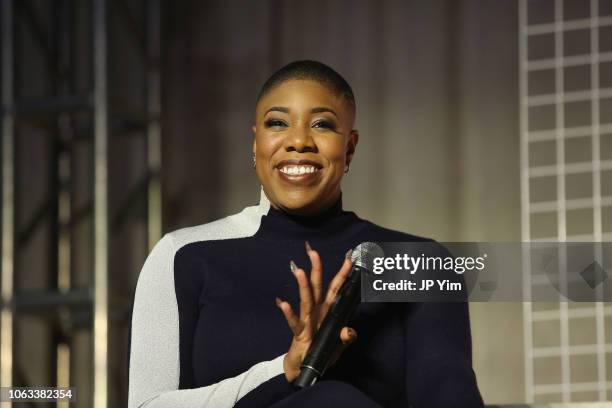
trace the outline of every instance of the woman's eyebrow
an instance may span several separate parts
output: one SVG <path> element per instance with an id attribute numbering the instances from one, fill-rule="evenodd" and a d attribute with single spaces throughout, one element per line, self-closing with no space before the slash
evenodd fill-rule
<path id="1" fill-rule="evenodd" d="M 316 107 L 311 109 L 310 113 L 316 113 L 327 112 L 331 113 L 335 116 L 338 117 L 338 116 L 335 111 L 329 108 L 325 107 Z M 290 109 L 286 107 L 282 107 L 276 106 L 268 109 L 264 114 L 265 115 L 270 112 L 272 111 L 276 111 L 285 113 L 289 113 Z"/>
<path id="2" fill-rule="evenodd" d="M 289 108 L 285 107 L 270 107 L 264 114 L 264 115 L 272 111 L 277 111 L 285 113 L 289 113 Z"/>
<path id="3" fill-rule="evenodd" d="M 325 107 L 316 107 L 312 109 L 311 108 L 311 113 L 318 113 L 325 112 L 329 112 L 338 117 L 338 116 L 336 113 L 336 112 L 329 108 Z"/>

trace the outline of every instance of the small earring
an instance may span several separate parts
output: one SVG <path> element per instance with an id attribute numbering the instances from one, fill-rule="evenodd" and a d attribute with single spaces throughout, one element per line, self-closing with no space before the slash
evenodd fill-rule
<path id="1" fill-rule="evenodd" d="M 254 153 L 252 157 L 253 163 L 253 165 L 252 165 L 255 170 L 256 166 L 256 157 Z"/>
<path id="2" fill-rule="evenodd" d="M 344 174 L 345 172 L 345 174 L 349 172 L 349 165 L 348 163 L 345 167 Z"/>

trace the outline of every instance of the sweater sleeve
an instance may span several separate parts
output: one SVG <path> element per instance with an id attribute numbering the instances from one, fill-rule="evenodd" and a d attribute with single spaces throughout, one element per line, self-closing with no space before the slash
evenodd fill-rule
<path id="1" fill-rule="evenodd" d="M 471 333 L 465 280 L 462 275 L 449 272 L 456 276 L 443 276 L 461 283 L 462 290 L 455 299 L 464 301 L 442 302 L 423 302 L 405 303 L 404 323 L 406 343 L 406 381 L 407 395 L 412 407 L 417 408 L 423 407 L 434 408 L 441 407 L 476 408 L 484 406 L 472 366 L 472 354 Z M 444 256 L 450 254 L 444 247 L 440 246 L 440 253 Z"/>
<path id="2" fill-rule="evenodd" d="M 145 262 L 137 281 L 132 317 L 129 368 L 128 408 L 199 408 L 210 407 L 221 408 L 234 406 L 238 400 L 257 388 L 259 398 L 274 400 L 291 392 L 291 386 L 284 377 L 283 362 L 284 354 L 271 360 L 257 363 L 241 374 L 204 387 L 179 390 L 180 370 L 179 341 L 179 314 L 174 282 L 173 262 L 175 251 L 173 239 L 170 235 L 165 235 L 156 245 Z M 194 320 L 198 314 L 193 313 Z"/>
<path id="3" fill-rule="evenodd" d="M 408 303 L 404 305 L 414 309 L 406 314 L 407 364 L 406 383 L 408 399 L 414 408 L 427 407 L 435 408 L 449 406 L 471 408 L 483 407 L 483 403 L 472 367 L 471 356 L 471 342 L 468 304 L 464 302 L 453 303 Z"/>

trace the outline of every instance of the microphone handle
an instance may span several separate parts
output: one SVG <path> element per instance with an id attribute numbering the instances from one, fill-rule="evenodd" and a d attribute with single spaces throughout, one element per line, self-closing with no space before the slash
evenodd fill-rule
<path id="1" fill-rule="evenodd" d="M 316 334 L 306 355 L 300 367 L 300 373 L 292 385 L 298 388 L 304 388 L 313 385 L 324 373 L 330 361 L 332 355 L 337 349 L 341 343 L 339 335 L 342 327 L 346 326 L 356 310 L 361 300 L 361 266 L 353 266 L 349 277 L 342 286 L 339 291 L 334 302 L 328 311 Z"/>

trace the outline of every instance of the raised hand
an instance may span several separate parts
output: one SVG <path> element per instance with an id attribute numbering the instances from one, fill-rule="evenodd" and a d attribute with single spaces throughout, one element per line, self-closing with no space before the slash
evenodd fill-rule
<path id="1" fill-rule="evenodd" d="M 332 304 L 339 290 L 349 275 L 352 266 L 351 257 L 352 250 L 348 251 L 341 267 L 332 280 L 324 297 L 322 281 L 323 269 L 319 254 L 306 241 L 306 250 L 311 262 L 311 269 L 309 278 L 303 269 L 296 266 L 294 262 L 290 261 L 290 268 L 296 279 L 298 286 L 300 298 L 300 305 L 299 316 L 295 314 L 289 302 L 276 298 L 276 303 L 283 313 L 294 336 L 288 352 L 284 360 L 284 369 L 287 380 L 292 383 L 299 374 L 301 364 L 308 350 L 316 332 Z M 357 338 L 357 334 L 355 330 L 349 327 L 343 327 L 340 333 L 341 347 L 332 359 L 332 364 L 336 361 L 345 347 Z"/>

